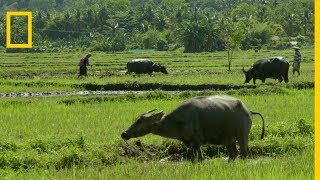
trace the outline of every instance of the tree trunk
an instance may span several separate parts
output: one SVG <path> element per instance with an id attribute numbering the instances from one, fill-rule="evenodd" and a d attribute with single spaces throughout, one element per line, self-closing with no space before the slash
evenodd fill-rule
<path id="1" fill-rule="evenodd" d="M 232 59 L 231 49 L 228 49 L 228 71 L 231 71 L 231 57 Z"/>

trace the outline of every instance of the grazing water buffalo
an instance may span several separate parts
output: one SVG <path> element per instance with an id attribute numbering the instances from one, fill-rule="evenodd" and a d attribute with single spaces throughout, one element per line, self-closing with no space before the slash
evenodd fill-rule
<path id="1" fill-rule="evenodd" d="M 165 66 L 160 65 L 153 62 L 147 59 L 136 59 L 129 61 L 127 64 L 127 70 L 126 74 L 134 72 L 134 73 L 138 74 L 147 73 L 151 75 L 153 71 L 154 72 L 161 72 L 165 74 L 169 74 L 168 73 Z"/>
<path id="2" fill-rule="evenodd" d="M 264 83 L 266 78 L 271 78 L 278 79 L 280 83 L 284 78 L 285 83 L 289 82 L 288 77 L 289 63 L 282 57 L 271 57 L 273 58 L 263 59 L 256 61 L 248 71 L 245 71 L 243 66 L 243 71 L 245 75 L 246 78 L 245 83 L 249 83 L 253 78 L 254 85 L 256 83 L 256 79 L 260 79 Z"/>
<path id="3" fill-rule="evenodd" d="M 236 140 L 240 146 L 241 157 L 246 157 L 248 154 L 248 138 L 252 123 L 251 116 L 253 114 L 258 114 L 262 119 L 262 129 L 261 140 L 264 136 L 264 120 L 261 114 L 257 112 L 253 112 L 248 109 L 243 102 L 238 99 L 224 95 L 214 95 L 212 96 L 201 96 L 192 98 L 186 101 L 166 116 L 163 111 L 156 113 L 151 113 L 156 110 L 149 111 L 140 115 L 134 124 L 121 134 L 121 137 L 125 140 L 132 138 L 143 136 L 150 133 L 164 137 L 176 139 L 182 141 L 187 147 L 191 148 L 193 153 L 192 162 L 196 156 L 200 159 L 203 158 L 200 146 L 204 144 L 222 145 L 227 147 L 230 161 L 238 155 L 238 151 L 236 147 Z"/>

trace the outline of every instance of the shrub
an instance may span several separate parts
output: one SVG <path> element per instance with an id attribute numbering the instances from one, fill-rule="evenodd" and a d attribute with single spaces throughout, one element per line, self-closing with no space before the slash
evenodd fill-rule
<path id="1" fill-rule="evenodd" d="M 165 40 L 161 39 L 160 38 L 157 42 L 157 48 L 155 48 L 159 51 L 163 51 L 168 49 L 166 45 L 167 44 Z"/>
<path id="2" fill-rule="evenodd" d="M 94 43 L 93 48 L 92 47 L 91 51 L 110 51 L 111 49 L 111 43 L 107 41 L 102 41 Z"/>

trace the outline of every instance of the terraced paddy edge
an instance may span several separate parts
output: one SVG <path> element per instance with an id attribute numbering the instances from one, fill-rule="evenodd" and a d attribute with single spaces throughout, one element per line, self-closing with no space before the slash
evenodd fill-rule
<path id="1" fill-rule="evenodd" d="M 251 89 L 257 87 L 254 85 L 236 85 L 228 84 L 230 85 L 220 84 L 207 84 L 193 85 L 187 84 L 175 85 L 171 84 L 151 83 L 142 84 L 136 83 L 132 83 L 128 84 L 107 84 L 103 85 L 91 84 L 83 84 L 80 86 L 87 90 L 102 90 L 100 89 L 107 90 L 141 90 L 139 91 L 147 90 L 154 90 L 175 91 L 196 90 L 222 90 L 237 89 L 246 88 Z"/>
<path id="2" fill-rule="evenodd" d="M 77 83 L 49 82 L 44 81 L 24 82 L 17 81 L 17 82 L 5 81 L 0 83 L 2 91 L 0 97 L 11 96 L 10 93 L 19 94 L 16 89 L 26 89 L 31 90 L 31 94 L 36 91 L 39 94 L 45 94 L 49 95 L 53 94 L 68 94 L 68 92 L 65 93 L 54 89 L 67 89 L 69 92 L 77 90 L 98 91 L 150 91 L 154 90 L 173 91 L 187 91 L 216 90 L 223 91 L 227 90 L 248 89 L 255 89 L 260 86 L 265 86 L 265 85 L 278 87 L 281 86 L 287 88 L 299 89 L 303 89 L 314 88 L 314 81 L 299 81 L 291 82 L 287 84 L 271 83 L 259 84 L 255 85 L 251 84 L 176 84 L 154 83 L 137 83 L 139 82 L 119 83 L 101 84 L 93 83 L 83 83 L 79 82 Z M 22 92 L 27 95 L 29 93 L 24 91 L 19 90 L 19 92 Z M 46 92 L 43 91 L 46 90 Z"/>
<path id="3" fill-rule="evenodd" d="M 263 94 L 272 92 L 279 93 L 283 93 L 287 89 L 314 89 L 314 82 L 305 82 L 301 83 L 296 83 L 284 86 L 271 84 L 253 85 L 222 85 L 216 84 L 194 85 L 173 85 L 151 84 L 115 84 L 99 85 L 95 84 L 73 85 L 74 86 L 79 86 L 86 91 L 52 91 L 38 92 L 40 91 L 32 92 L 0 92 L 0 98 L 9 97 L 15 98 L 18 97 L 42 97 L 65 96 L 80 96 L 103 95 L 130 95 L 149 94 L 153 92 L 160 92 L 172 94 L 181 94 L 185 93 L 198 94 L 205 94 L 210 91 L 214 92 L 219 93 L 223 92 L 227 94 L 243 93 L 250 94 Z"/>

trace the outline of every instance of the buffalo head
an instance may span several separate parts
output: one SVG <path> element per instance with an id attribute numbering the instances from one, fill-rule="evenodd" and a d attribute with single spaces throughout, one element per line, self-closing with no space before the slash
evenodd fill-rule
<path id="1" fill-rule="evenodd" d="M 159 121 L 164 115 L 164 113 L 165 112 L 161 111 L 157 113 L 151 113 L 157 109 L 154 109 L 142 114 L 141 114 L 131 126 L 125 131 L 121 134 L 121 138 L 122 138 L 125 140 L 132 138 L 143 136 L 147 134 L 152 132 L 152 128 L 155 122 Z"/>
<path id="2" fill-rule="evenodd" d="M 245 71 L 244 66 L 243 69 L 242 69 L 245 75 L 245 79 L 246 77 L 245 82 L 245 83 L 249 83 L 253 77 L 254 76 L 253 74 L 253 70 L 252 66 L 249 70 Z"/>
<path id="3" fill-rule="evenodd" d="M 158 64 L 153 64 L 153 66 L 152 67 L 154 72 L 161 72 L 165 74 L 169 74 L 168 73 L 165 66 Z"/>

